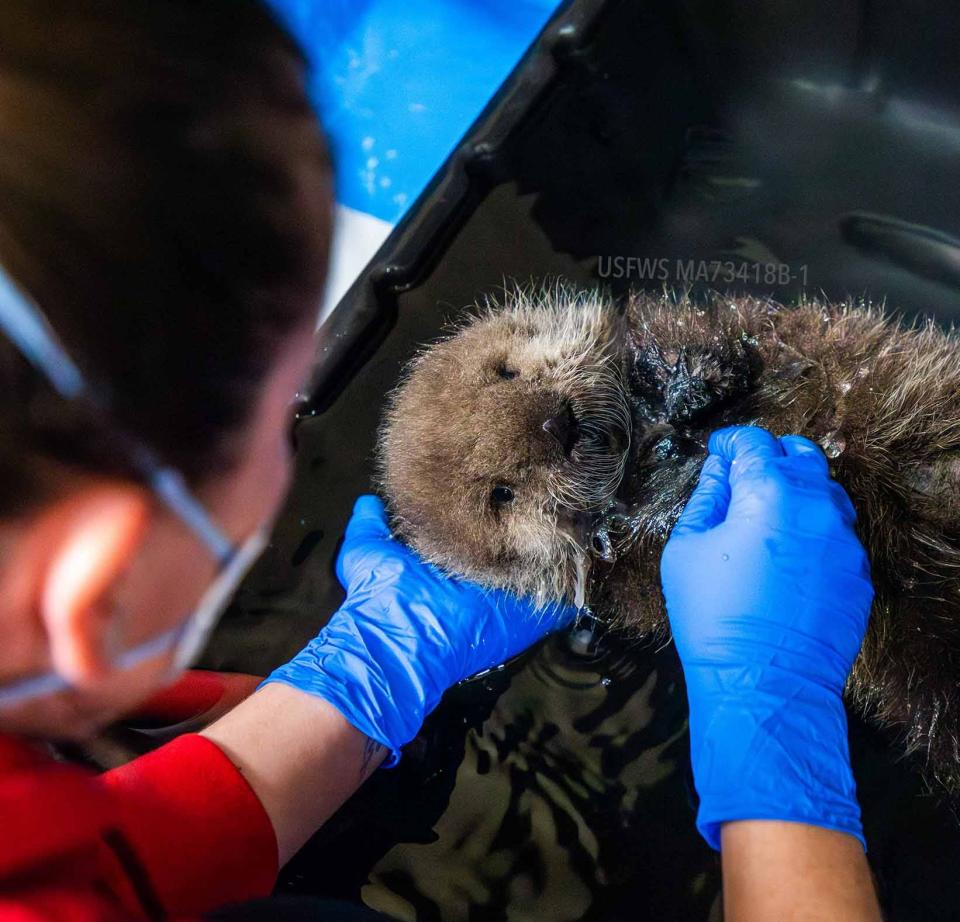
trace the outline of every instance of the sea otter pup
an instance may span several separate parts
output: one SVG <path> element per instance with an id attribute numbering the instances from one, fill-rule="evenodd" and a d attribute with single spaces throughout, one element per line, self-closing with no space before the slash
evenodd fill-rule
<path id="1" fill-rule="evenodd" d="M 777 433 L 801 433 L 819 442 L 858 510 L 858 530 L 869 551 L 877 593 L 870 628 L 849 684 L 850 701 L 867 713 L 904 729 L 908 748 L 925 752 L 931 774 L 956 792 L 960 787 L 960 341 L 931 324 L 907 329 L 863 305 L 805 301 L 790 309 L 765 299 L 716 295 L 705 304 L 674 296 L 638 294 L 619 306 L 601 294 L 559 287 L 535 293 L 516 291 L 502 304 L 483 307 L 454 333 L 416 356 L 390 402 L 380 438 L 381 481 L 398 533 L 434 563 L 487 585 L 590 605 L 595 613 L 643 632 L 667 630 L 657 568 L 662 547 L 697 478 L 709 432 L 722 425 L 754 423 Z"/>

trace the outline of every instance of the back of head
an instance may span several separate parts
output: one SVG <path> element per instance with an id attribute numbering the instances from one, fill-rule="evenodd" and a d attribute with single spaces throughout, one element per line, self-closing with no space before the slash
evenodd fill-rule
<path id="1" fill-rule="evenodd" d="M 0 263 L 44 312 L 80 366 L 107 395 L 121 424 L 144 438 L 195 481 L 230 460 L 231 436 L 244 420 L 255 389 L 282 337 L 317 309 L 325 275 L 330 228 L 331 176 L 325 143 L 305 91 L 305 62 L 295 45 L 257 0 L 6 0 L 0 11 Z M 105 472 L 125 473 L 83 416 L 57 397 L 0 334 L 0 516 L 18 511 L 42 490 L 34 472 L 44 457 Z"/>

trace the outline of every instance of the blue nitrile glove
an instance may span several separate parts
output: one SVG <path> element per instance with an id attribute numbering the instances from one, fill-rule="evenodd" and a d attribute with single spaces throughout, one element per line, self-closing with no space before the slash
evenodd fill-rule
<path id="1" fill-rule="evenodd" d="M 721 824 L 730 820 L 763 819 L 794 821 L 834 829 L 864 839 L 849 758 L 842 692 L 865 633 L 873 595 L 867 556 L 854 532 L 855 510 L 841 486 L 830 479 L 827 460 L 819 448 L 804 437 L 788 436 L 778 439 L 758 427 L 735 427 L 714 432 L 699 483 L 665 547 L 660 570 L 669 618 L 686 679 L 689 703 L 692 768 L 699 797 L 698 829 L 712 847 L 719 848 Z"/>
<path id="2" fill-rule="evenodd" d="M 291 661 L 274 671 L 264 683 L 280 682 L 330 701 L 359 731 L 391 750 L 386 765 L 396 764 L 401 746 L 413 739 L 446 690 L 459 681 L 500 664 L 573 619 L 574 611 L 557 605 L 537 610 L 532 603 L 499 591 L 490 591 L 447 577 L 391 537 L 382 501 L 370 495 L 357 500 L 337 562 L 336 573 L 348 596 L 316 638 Z"/>

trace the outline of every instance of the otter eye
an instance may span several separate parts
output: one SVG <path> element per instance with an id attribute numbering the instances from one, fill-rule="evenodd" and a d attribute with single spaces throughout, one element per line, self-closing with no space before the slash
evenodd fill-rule
<path id="1" fill-rule="evenodd" d="M 491 501 L 494 506 L 500 506 L 508 504 L 512 502 L 514 498 L 514 492 L 510 487 L 499 485 L 492 490 L 491 495 Z"/>
<path id="2" fill-rule="evenodd" d="M 499 377 L 505 380 L 511 380 L 518 376 L 518 372 L 516 370 L 508 368 L 505 364 L 500 364 L 497 369 L 497 373 Z"/>

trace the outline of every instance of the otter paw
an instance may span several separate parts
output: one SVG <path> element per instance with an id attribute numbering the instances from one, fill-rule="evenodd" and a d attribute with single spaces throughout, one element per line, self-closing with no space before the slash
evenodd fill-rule
<path id="1" fill-rule="evenodd" d="M 732 400 L 749 392 L 760 371 L 761 361 L 755 345 L 749 337 L 744 336 L 709 348 L 685 346 L 664 350 L 655 345 L 638 350 L 632 374 L 635 395 L 645 406 L 651 419 L 677 425 L 690 424 Z"/>

